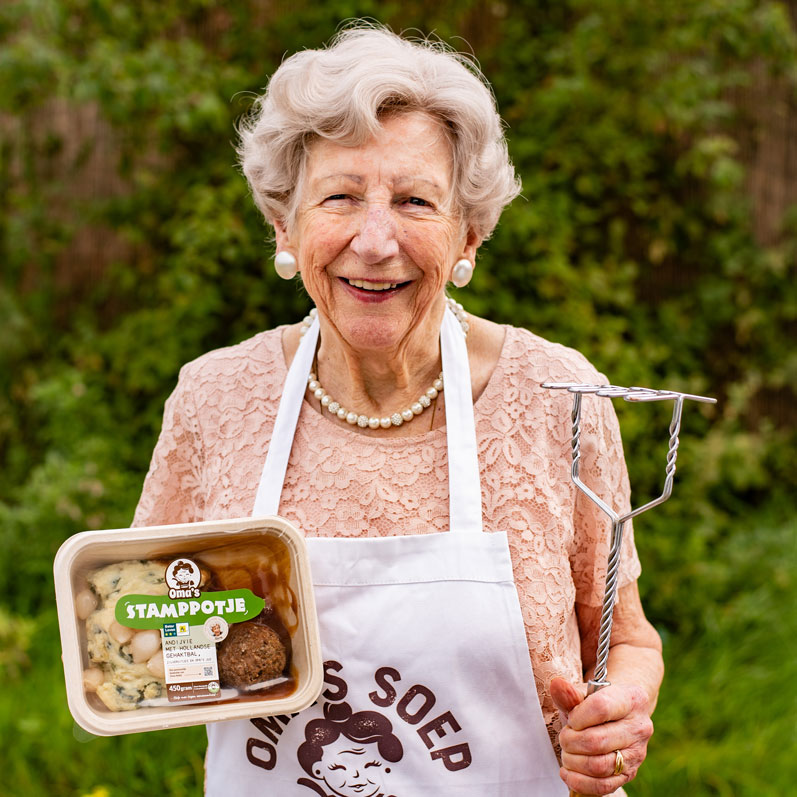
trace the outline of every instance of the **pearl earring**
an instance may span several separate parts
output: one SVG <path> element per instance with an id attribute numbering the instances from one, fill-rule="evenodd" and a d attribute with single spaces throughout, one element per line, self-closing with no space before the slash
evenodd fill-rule
<path id="1" fill-rule="evenodd" d="M 280 251 L 276 256 L 274 260 L 275 269 L 278 275 L 282 278 L 288 280 L 292 279 L 298 271 L 297 259 L 290 253 L 286 251 Z"/>
<path id="2" fill-rule="evenodd" d="M 473 275 L 473 267 L 469 260 L 465 259 L 460 259 L 453 267 L 451 280 L 457 288 L 461 288 L 467 285 L 470 281 Z"/>

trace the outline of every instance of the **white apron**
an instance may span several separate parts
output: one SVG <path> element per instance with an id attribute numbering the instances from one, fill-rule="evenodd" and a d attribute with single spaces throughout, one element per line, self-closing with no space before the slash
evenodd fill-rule
<path id="1" fill-rule="evenodd" d="M 209 724 L 205 793 L 211 797 L 461 797 L 545 797 L 568 794 L 546 730 L 535 687 L 505 533 L 482 533 L 481 498 L 469 368 L 464 334 L 448 309 L 440 333 L 446 396 L 451 532 L 381 538 L 307 538 L 325 663 L 325 689 L 316 704 L 296 715 Z M 296 425 L 318 338 L 318 320 L 305 335 L 289 370 L 252 515 L 276 514 Z"/>

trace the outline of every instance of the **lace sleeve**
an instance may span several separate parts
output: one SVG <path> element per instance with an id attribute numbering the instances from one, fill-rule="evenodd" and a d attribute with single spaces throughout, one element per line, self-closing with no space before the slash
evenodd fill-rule
<path id="1" fill-rule="evenodd" d="M 617 418 L 611 400 L 585 395 L 582 409 L 581 462 L 581 478 L 597 495 L 617 512 L 625 513 L 630 508 L 630 488 Z M 571 565 L 578 603 L 595 606 L 602 604 L 612 521 L 586 496 L 578 490 L 574 510 L 574 541 L 571 556 Z M 628 521 L 624 528 L 618 585 L 622 587 L 638 578 L 641 570 L 634 543 L 632 523 Z"/>
<path id="2" fill-rule="evenodd" d="M 177 386 L 165 404 L 163 423 L 134 517 L 132 526 L 158 525 L 192 522 L 203 519 L 203 501 L 201 491 L 201 482 L 203 451 L 189 371 L 185 366 L 181 371 Z"/>

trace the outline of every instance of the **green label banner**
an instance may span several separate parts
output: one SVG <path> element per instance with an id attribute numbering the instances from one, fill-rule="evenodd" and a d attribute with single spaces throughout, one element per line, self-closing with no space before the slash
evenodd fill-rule
<path id="1" fill-rule="evenodd" d="M 229 623 L 241 622 L 255 618 L 265 608 L 265 601 L 247 589 L 205 593 L 196 598 L 174 599 L 164 596 L 157 596 L 133 594 L 123 596 L 115 605 L 115 618 L 120 625 L 138 629 L 160 629 L 165 623 L 188 622 L 192 625 L 202 624 L 211 617 L 222 617 Z"/>

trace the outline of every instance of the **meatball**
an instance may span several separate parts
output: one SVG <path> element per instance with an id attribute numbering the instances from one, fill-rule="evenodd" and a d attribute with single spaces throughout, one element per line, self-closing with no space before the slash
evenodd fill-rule
<path id="1" fill-rule="evenodd" d="M 282 674 L 287 662 L 286 650 L 277 633 L 271 627 L 251 622 L 233 624 L 226 639 L 218 647 L 217 656 L 220 678 L 224 685 L 239 688 L 246 687 L 273 679 Z"/>

